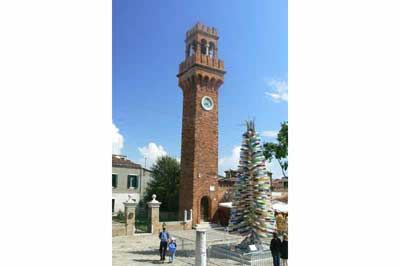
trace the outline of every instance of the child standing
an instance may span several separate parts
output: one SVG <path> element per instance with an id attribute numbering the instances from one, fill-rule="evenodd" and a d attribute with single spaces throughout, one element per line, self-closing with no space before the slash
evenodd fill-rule
<path id="1" fill-rule="evenodd" d="M 169 262 L 172 263 L 174 259 L 175 254 L 177 245 L 176 244 L 176 239 L 173 237 L 172 237 L 170 242 L 168 246 L 169 252 Z"/>

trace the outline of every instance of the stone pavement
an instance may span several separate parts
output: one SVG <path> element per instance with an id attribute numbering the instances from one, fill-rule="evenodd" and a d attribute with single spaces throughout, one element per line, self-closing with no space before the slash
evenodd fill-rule
<path id="1" fill-rule="evenodd" d="M 165 262 L 160 261 L 159 252 L 159 240 L 157 235 L 145 234 L 138 234 L 131 236 L 125 236 L 113 237 L 112 241 L 113 249 L 112 255 L 113 257 L 113 266 L 141 266 L 159 264 L 164 264 L 169 265 L 167 256 Z M 194 265 L 195 230 L 188 230 L 184 231 L 169 231 L 170 235 L 177 238 L 177 253 L 173 265 Z M 207 244 L 225 242 L 239 239 L 241 237 L 229 235 L 220 230 L 211 229 L 207 231 Z"/>
<path id="2" fill-rule="evenodd" d="M 159 241 L 157 235 L 142 234 L 144 235 L 113 237 L 113 253 L 112 251 L 113 258 L 113 266 L 130 266 L 135 265 L 141 266 L 159 264 L 169 264 L 166 262 L 161 262 L 160 260 L 158 248 L 159 248 Z M 188 265 L 187 263 L 183 262 L 179 258 L 175 258 L 174 265 Z"/>

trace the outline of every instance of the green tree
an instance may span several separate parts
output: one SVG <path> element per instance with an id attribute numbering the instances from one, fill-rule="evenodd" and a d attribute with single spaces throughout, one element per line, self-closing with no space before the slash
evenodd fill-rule
<path id="1" fill-rule="evenodd" d="M 166 211 L 177 211 L 179 206 L 179 181 L 181 168 L 179 162 L 174 158 L 168 156 L 164 156 L 157 159 L 156 163 L 151 167 L 152 175 L 152 181 L 150 182 L 145 195 L 145 200 L 146 202 L 150 201 L 153 194 L 156 194 L 158 201 L 162 202 L 159 210 Z"/>
<path id="2" fill-rule="evenodd" d="M 278 162 L 281 168 L 283 176 L 287 178 L 288 161 L 287 156 L 288 158 L 288 122 L 286 121 L 281 123 L 281 127 L 279 132 L 277 136 L 277 142 L 268 142 L 264 143 L 264 155 L 266 159 L 269 162 L 273 161 L 271 160 L 275 158 Z"/>

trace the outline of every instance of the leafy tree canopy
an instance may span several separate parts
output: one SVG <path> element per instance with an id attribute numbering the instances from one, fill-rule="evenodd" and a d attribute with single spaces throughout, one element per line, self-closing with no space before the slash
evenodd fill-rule
<path id="1" fill-rule="evenodd" d="M 288 158 L 288 122 L 286 121 L 281 123 L 281 127 L 279 132 L 277 136 L 277 142 L 268 142 L 264 143 L 264 155 L 266 159 L 271 163 L 272 159 L 276 159 L 281 167 L 282 173 L 284 177 L 287 177 L 288 161 L 287 156 Z"/>
<path id="2" fill-rule="evenodd" d="M 162 202 L 159 210 L 166 211 L 177 211 L 179 207 L 179 181 L 181 168 L 179 162 L 174 158 L 167 156 L 161 156 L 151 168 L 152 174 L 152 180 L 147 188 L 145 198 L 145 202 L 152 200 L 152 195 L 156 194 L 158 201 Z"/>

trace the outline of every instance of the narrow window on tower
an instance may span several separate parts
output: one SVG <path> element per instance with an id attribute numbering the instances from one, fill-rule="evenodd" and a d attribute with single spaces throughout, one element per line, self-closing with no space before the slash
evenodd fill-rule
<path id="1" fill-rule="evenodd" d="M 191 50 L 190 48 L 190 56 L 194 55 L 196 52 L 196 50 L 197 44 L 194 40 L 190 46 Z"/>
<path id="2" fill-rule="evenodd" d="M 204 39 L 202 39 L 201 42 L 201 54 L 202 54 L 206 55 L 207 53 L 207 41 Z"/>
<path id="3" fill-rule="evenodd" d="M 210 42 L 209 45 L 209 55 L 210 57 L 214 57 L 215 46 L 213 42 Z"/>

